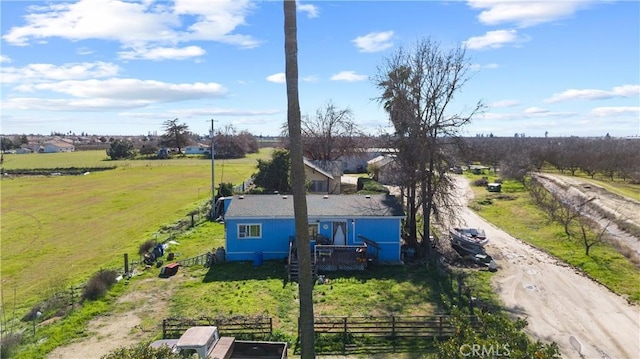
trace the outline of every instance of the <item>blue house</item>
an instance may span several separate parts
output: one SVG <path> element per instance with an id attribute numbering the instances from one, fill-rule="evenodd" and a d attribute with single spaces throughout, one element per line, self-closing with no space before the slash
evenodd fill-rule
<path id="1" fill-rule="evenodd" d="M 378 261 L 399 263 L 401 259 L 401 221 L 405 215 L 401 205 L 395 197 L 387 194 L 361 195 L 312 195 L 307 195 L 308 219 L 308 228 L 316 260 L 324 255 L 329 256 L 336 250 L 356 252 L 368 248 L 369 255 L 373 254 Z M 250 261 L 255 259 L 256 253 L 260 253 L 264 260 L 287 259 L 291 254 L 291 244 L 295 242 L 295 225 L 292 195 L 237 195 L 232 197 L 224 214 L 227 261 Z"/>

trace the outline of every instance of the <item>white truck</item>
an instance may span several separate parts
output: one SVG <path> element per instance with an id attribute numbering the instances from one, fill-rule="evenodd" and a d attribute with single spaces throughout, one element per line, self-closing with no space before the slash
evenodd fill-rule
<path id="1" fill-rule="evenodd" d="M 158 340 L 151 343 L 150 346 L 158 348 L 164 345 L 169 346 L 174 353 L 178 353 L 185 358 L 192 358 L 194 354 L 201 359 L 242 359 L 246 358 L 281 359 L 287 358 L 287 342 L 247 341 L 236 340 L 235 337 L 220 337 L 217 326 L 196 326 L 188 329 L 183 333 L 179 339 L 172 339 Z"/>

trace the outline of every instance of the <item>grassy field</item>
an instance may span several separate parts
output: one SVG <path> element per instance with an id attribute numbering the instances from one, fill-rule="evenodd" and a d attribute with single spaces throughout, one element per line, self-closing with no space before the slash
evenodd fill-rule
<path id="1" fill-rule="evenodd" d="M 501 194 L 487 192 L 483 187 L 474 187 L 475 197 L 474 203 L 470 205 L 478 214 L 514 237 L 519 238 L 559 258 L 577 268 L 617 293 L 627 297 L 630 302 L 640 303 L 640 271 L 625 257 L 612 246 L 606 243 L 598 244 L 592 248 L 589 256 L 585 255 L 585 251 L 583 245 L 575 239 L 567 239 L 562 226 L 556 223 L 550 223 L 543 213 L 536 207 L 531 202 L 528 194 L 520 183 L 507 180 L 503 185 Z M 625 193 L 630 191 L 629 186 L 622 182 L 608 182 L 608 186 L 620 188 L 619 193 Z M 481 176 L 469 176 L 470 180 L 477 179 Z"/>
<path id="2" fill-rule="evenodd" d="M 106 161 L 102 151 L 51 155 L 14 155 L 5 157 L 6 168 L 94 167 L 116 164 L 117 169 L 80 176 L 2 178 L 2 238 L 1 269 L 4 310 L 7 302 L 12 302 L 14 288 L 18 302 L 18 311 L 23 311 L 44 295 L 87 278 L 101 268 L 121 266 L 123 252 L 135 256 L 141 243 L 153 237 L 161 227 L 173 223 L 210 197 L 211 161 L 194 158 L 166 160 Z M 192 267 L 180 271 L 181 280 L 174 282 L 157 279 L 157 269 L 116 285 L 106 298 L 87 304 L 61 321 L 40 328 L 36 337 L 20 350 L 19 358 L 40 358 L 57 346 L 71 339 L 89 335 L 87 325 L 92 318 L 128 309 L 114 305 L 118 297 L 135 290 L 161 292 L 168 285 L 175 285 L 166 316 L 189 317 L 209 316 L 262 315 L 274 317 L 276 331 L 288 340 L 295 340 L 298 312 L 298 286 L 285 281 L 284 262 L 268 261 L 258 268 L 247 262 L 217 264 L 210 268 Z M 363 273 L 331 273 L 329 284 L 314 286 L 314 310 L 317 315 L 424 315 L 443 311 L 443 295 L 453 299 L 454 285 L 423 266 L 374 267 Z M 505 182 L 503 192 L 509 199 L 501 199 L 476 187 L 476 201 L 472 206 L 484 217 L 513 235 L 528 241 L 579 268 L 619 293 L 626 295 L 633 301 L 640 302 L 638 271 L 623 257 L 606 245 L 595 246 L 590 257 L 585 256 L 580 244 L 565 239 L 561 228 L 546 224 L 545 218 L 529 203 L 527 194 L 518 183 Z M 170 249 L 181 260 L 224 245 L 224 226 L 218 223 L 204 222 L 174 238 L 179 244 Z M 216 181 L 238 183 L 255 172 L 255 158 L 267 158 L 268 150 L 247 159 L 216 161 Z M 498 302 L 489 284 L 492 273 L 472 271 L 466 282 L 472 289 L 472 295 L 492 303 Z M 147 308 L 141 326 L 150 335 L 159 335 L 159 319 L 153 308 Z M 145 306 L 144 302 L 133 302 L 127 306 Z M 504 218 L 520 218 L 517 224 Z"/>
<path id="3" fill-rule="evenodd" d="M 3 178 L 1 183 L 1 272 L 4 301 L 13 300 L 14 293 L 20 306 L 29 306 L 43 296 L 79 283 L 101 268 L 122 267 L 124 252 L 136 259 L 139 246 L 163 227 L 172 223 L 211 198 L 211 160 L 195 158 L 182 158 L 166 160 L 143 160 L 107 161 L 103 150 L 52 154 L 5 155 L 4 167 L 8 169 L 24 168 L 91 167 L 117 165 L 116 169 L 79 176 L 50 176 Z M 256 158 L 268 158 L 271 149 L 263 149 L 260 153 L 236 160 L 216 160 L 215 173 L 217 183 L 223 182 L 240 183 L 255 173 Z M 200 248 L 202 252 L 211 248 Z"/>

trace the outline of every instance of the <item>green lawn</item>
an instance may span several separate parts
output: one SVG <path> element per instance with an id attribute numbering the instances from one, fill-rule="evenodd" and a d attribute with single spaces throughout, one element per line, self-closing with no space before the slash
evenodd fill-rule
<path id="1" fill-rule="evenodd" d="M 101 268 L 122 267 L 124 253 L 128 253 L 132 259 L 137 257 L 138 248 L 164 226 L 171 224 L 211 198 L 211 160 L 195 158 L 182 158 L 167 160 L 148 160 L 106 161 L 104 151 L 50 154 L 5 155 L 5 168 L 37 168 L 88 167 L 117 165 L 116 169 L 79 176 L 48 176 L 3 178 L 1 182 L 1 265 L 2 288 L 6 300 L 15 293 L 19 306 L 29 306 L 44 295 L 79 283 Z M 238 184 L 255 173 L 256 158 L 268 158 L 271 150 L 265 148 L 261 153 L 237 160 L 215 160 L 216 182 L 229 182 Z M 210 248 L 201 248 L 202 253 Z"/>

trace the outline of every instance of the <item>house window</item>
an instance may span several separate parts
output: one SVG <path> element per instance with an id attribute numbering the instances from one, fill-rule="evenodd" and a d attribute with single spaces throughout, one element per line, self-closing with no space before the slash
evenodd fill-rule
<path id="1" fill-rule="evenodd" d="M 311 180 L 310 192 L 328 192 L 328 184 L 326 180 L 313 180 L 312 182 Z"/>
<path id="2" fill-rule="evenodd" d="M 238 237 L 241 238 L 254 239 L 261 238 L 261 225 L 259 224 L 239 224 L 238 227 Z"/>

